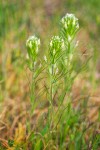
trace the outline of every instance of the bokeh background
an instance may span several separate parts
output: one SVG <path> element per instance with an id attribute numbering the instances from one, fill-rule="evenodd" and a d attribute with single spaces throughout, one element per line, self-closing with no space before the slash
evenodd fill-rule
<path id="1" fill-rule="evenodd" d="M 25 62 L 26 53 L 26 49 L 25 45 L 27 38 L 31 35 L 37 35 L 41 40 L 41 49 L 40 54 L 42 58 L 44 51 L 48 50 L 47 46 L 52 35 L 57 35 L 59 27 L 59 22 L 62 16 L 63 16 L 67 13 L 74 13 L 79 19 L 80 26 L 80 30 L 77 36 L 79 43 L 79 50 L 87 54 L 92 55 L 92 60 L 90 64 L 90 68 L 86 71 L 90 71 L 92 76 L 90 78 L 93 84 L 93 88 L 95 88 L 98 97 L 100 91 L 99 87 L 100 83 L 100 43 L 100 0 L 0 0 L 0 104 L 1 116 L 1 120 L 7 116 L 6 121 L 8 128 L 10 127 L 10 121 L 14 120 L 14 117 L 22 113 L 26 108 L 26 104 L 29 98 L 29 92 Z M 77 88 L 80 89 L 80 82 Z M 76 94 L 77 92 L 80 90 L 76 90 Z"/>

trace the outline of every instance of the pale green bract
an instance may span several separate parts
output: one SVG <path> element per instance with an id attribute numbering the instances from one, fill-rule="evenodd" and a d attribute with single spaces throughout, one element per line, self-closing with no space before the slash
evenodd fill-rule
<path id="1" fill-rule="evenodd" d="M 50 61 L 49 72 L 50 74 L 54 73 L 52 74 L 56 73 L 57 75 L 58 71 L 57 63 L 61 54 L 62 49 L 63 51 L 64 45 L 64 40 L 59 36 L 53 36 L 51 39 L 49 46 L 49 59 Z"/>
<path id="2" fill-rule="evenodd" d="M 64 41 L 61 37 L 57 36 L 53 36 L 51 39 L 50 44 L 49 48 L 50 46 L 50 54 L 52 57 L 55 56 L 56 53 L 56 55 L 55 59 L 63 48 L 64 46 Z"/>
<path id="3" fill-rule="evenodd" d="M 72 40 L 79 28 L 78 18 L 76 18 L 74 14 L 68 14 L 68 13 L 61 19 L 61 23 L 62 31 L 64 35 L 64 37 L 65 35 L 69 43 L 71 40 Z"/>
<path id="4" fill-rule="evenodd" d="M 64 44 L 64 42 L 62 38 L 58 36 L 53 36 L 50 42 L 50 48 L 53 49 L 57 49 L 58 50 L 63 48 Z"/>
<path id="5" fill-rule="evenodd" d="M 34 35 L 35 36 L 30 36 L 26 42 L 26 45 L 29 58 L 32 58 L 33 61 L 35 61 L 37 55 L 39 50 L 40 43 L 40 39 L 38 38 Z"/>

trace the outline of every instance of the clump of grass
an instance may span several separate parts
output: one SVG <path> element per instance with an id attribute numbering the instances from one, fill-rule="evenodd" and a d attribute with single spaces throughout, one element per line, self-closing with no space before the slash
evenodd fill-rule
<path id="1" fill-rule="evenodd" d="M 38 129 L 37 129 L 32 132 L 31 128 L 30 133 L 29 139 L 31 142 L 31 149 L 37 150 L 48 149 L 58 149 L 63 150 L 67 148 L 70 149 L 74 149 L 79 150 L 77 149 L 87 148 L 84 137 L 85 125 L 82 121 L 80 116 L 81 112 L 76 111 L 78 110 L 73 109 L 71 102 L 71 89 L 74 81 L 79 72 L 81 72 L 82 68 L 80 68 L 77 72 L 75 62 L 76 48 L 78 43 L 79 42 L 75 41 L 75 37 L 79 29 L 79 24 L 78 20 L 75 16 L 74 14 L 67 14 L 61 19 L 60 24 L 60 35 L 54 36 L 51 39 L 48 47 L 48 52 L 44 55 L 44 59 L 39 60 L 38 54 L 42 52 L 39 51 L 40 43 L 40 39 L 35 36 L 30 36 L 26 43 L 28 56 L 27 61 L 28 66 L 32 74 L 31 86 L 30 90 L 31 94 L 30 97 L 31 105 L 31 109 L 30 116 L 34 115 L 34 111 L 37 107 L 38 103 L 37 102 L 37 84 L 42 83 L 43 80 L 45 80 L 45 84 L 43 92 L 45 92 L 49 104 L 47 113 L 45 118 L 41 118 L 44 119 L 39 125 Z"/>

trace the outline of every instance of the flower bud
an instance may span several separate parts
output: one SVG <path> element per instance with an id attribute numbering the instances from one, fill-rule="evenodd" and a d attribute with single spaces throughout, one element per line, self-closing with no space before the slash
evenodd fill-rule
<path id="1" fill-rule="evenodd" d="M 63 48 L 64 44 L 64 42 L 62 38 L 58 36 L 53 36 L 50 42 L 50 50 L 51 50 L 53 55 L 54 55 Z"/>
<path id="2" fill-rule="evenodd" d="M 57 36 L 53 36 L 50 42 L 50 46 L 49 44 L 50 48 L 50 51 L 49 52 L 50 56 L 49 57 L 51 61 L 51 64 L 54 64 L 59 57 L 61 52 L 63 49 L 64 45 L 64 41 L 61 37 Z"/>
<path id="3" fill-rule="evenodd" d="M 33 61 L 34 59 L 34 62 L 38 53 L 38 51 L 40 44 L 40 39 L 35 36 L 30 36 L 26 42 L 27 51 L 30 59 L 31 57 Z"/>
<path id="4" fill-rule="evenodd" d="M 78 31 L 79 27 L 78 19 L 76 18 L 74 14 L 69 14 L 67 13 L 61 20 L 61 28 L 62 26 L 64 36 L 67 38 L 68 42 L 70 42 L 74 36 L 77 31 Z"/>

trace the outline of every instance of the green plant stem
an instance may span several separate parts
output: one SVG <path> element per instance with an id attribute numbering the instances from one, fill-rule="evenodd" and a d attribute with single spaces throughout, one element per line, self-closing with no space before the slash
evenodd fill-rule
<path id="1" fill-rule="evenodd" d="M 53 63 L 51 67 L 52 71 L 51 75 L 51 79 L 50 83 L 51 81 L 50 85 L 51 83 L 50 88 L 50 95 L 51 105 L 53 105 L 53 78 L 54 72 L 54 68 Z"/>
<path id="2" fill-rule="evenodd" d="M 59 106 L 58 107 L 58 108 L 55 115 L 59 112 L 62 105 L 65 97 L 70 87 L 67 86 L 70 85 L 70 79 L 69 81 L 70 76 L 70 72 L 69 74 L 70 68 L 70 62 L 71 64 L 70 60 L 69 56 L 70 58 L 69 52 L 70 54 L 70 44 L 68 41 L 68 49 L 66 51 L 66 57 L 68 54 L 68 61 L 67 66 L 64 67 L 67 68 L 67 73 L 65 77 L 64 78 L 64 91 L 61 97 L 60 101 L 61 101 Z"/>
<path id="3" fill-rule="evenodd" d="M 34 111 L 35 105 L 35 78 L 34 73 L 35 71 L 34 66 L 34 62 L 33 64 L 33 68 L 32 75 L 32 79 L 31 92 L 31 114 L 32 116 Z"/>
<path id="4" fill-rule="evenodd" d="M 51 72 L 50 85 L 50 99 L 51 111 L 50 110 L 51 115 L 50 126 L 51 129 L 52 125 L 53 113 L 54 110 L 53 105 L 53 83 L 54 69 L 54 65 L 52 64 L 51 68 L 52 72 Z"/>

